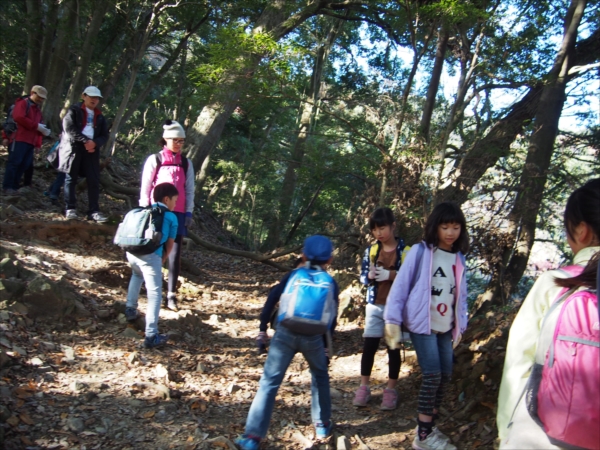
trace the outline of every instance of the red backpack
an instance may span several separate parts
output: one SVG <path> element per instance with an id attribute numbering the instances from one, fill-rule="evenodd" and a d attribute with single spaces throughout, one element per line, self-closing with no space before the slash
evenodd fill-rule
<path id="1" fill-rule="evenodd" d="M 555 445 L 571 449 L 598 449 L 600 444 L 600 326 L 597 295 L 593 290 L 570 289 L 564 288 L 545 316 L 542 323 L 534 365 L 525 392 L 528 410 L 532 418 L 541 426 L 551 442 Z M 576 276 L 582 272 L 583 266 L 569 266 L 561 268 L 571 276 Z"/>

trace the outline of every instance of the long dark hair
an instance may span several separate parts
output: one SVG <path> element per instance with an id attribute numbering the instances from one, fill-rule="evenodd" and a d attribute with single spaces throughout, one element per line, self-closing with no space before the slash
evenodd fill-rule
<path id="1" fill-rule="evenodd" d="M 452 244 L 452 251 L 455 252 L 461 251 L 465 255 L 469 249 L 469 239 L 466 227 L 466 220 L 462 211 L 458 205 L 452 202 L 443 202 L 436 206 L 428 218 L 425 226 L 424 239 L 428 246 L 435 247 L 439 246 L 438 231 L 438 226 L 442 224 L 451 223 L 458 223 L 461 227 L 461 231 L 458 239 Z"/>
<path id="2" fill-rule="evenodd" d="M 581 187 L 574 191 L 568 199 L 564 214 L 564 223 L 567 234 L 572 240 L 574 236 L 574 229 L 584 221 L 591 228 L 595 236 L 595 245 L 600 245 L 600 178 L 591 180 Z M 555 278 L 555 284 L 562 287 L 573 288 L 581 287 L 596 288 L 597 273 L 600 256 L 600 252 L 596 252 L 588 262 L 582 273 L 577 276 L 569 278 Z"/>

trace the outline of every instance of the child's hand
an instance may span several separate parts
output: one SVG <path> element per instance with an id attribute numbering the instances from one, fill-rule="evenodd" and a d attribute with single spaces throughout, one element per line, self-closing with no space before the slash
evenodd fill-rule
<path id="1" fill-rule="evenodd" d="M 462 334 L 459 334 L 455 340 L 453 340 L 453 349 L 455 349 L 459 344 L 462 338 Z"/>
<path id="2" fill-rule="evenodd" d="M 266 347 L 268 346 L 269 342 L 268 334 L 266 332 L 260 331 L 257 337 L 256 338 L 256 343 L 259 351 L 259 355 L 267 352 Z"/>
<path id="3" fill-rule="evenodd" d="M 368 277 L 368 279 L 372 279 L 371 280 L 375 279 L 376 275 L 376 268 L 375 266 L 371 264 L 369 268 Z"/>

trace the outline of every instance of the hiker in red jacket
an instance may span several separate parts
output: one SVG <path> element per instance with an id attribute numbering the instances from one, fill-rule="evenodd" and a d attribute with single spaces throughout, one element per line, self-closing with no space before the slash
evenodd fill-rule
<path id="1" fill-rule="evenodd" d="M 9 153 L 3 183 L 3 193 L 7 195 L 18 195 L 19 183 L 24 173 L 33 163 L 34 149 L 41 149 L 42 137 L 50 135 L 51 131 L 43 123 L 41 107 L 47 95 L 47 91 L 44 87 L 37 85 L 32 87 L 30 95 L 16 100 L 12 115 L 14 121 L 17 126 L 16 130 L 10 138 Z"/>

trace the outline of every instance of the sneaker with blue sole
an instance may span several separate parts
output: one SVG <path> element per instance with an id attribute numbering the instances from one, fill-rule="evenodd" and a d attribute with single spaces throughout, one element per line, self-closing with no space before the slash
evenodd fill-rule
<path id="1" fill-rule="evenodd" d="M 235 443 L 238 448 L 242 450 L 258 450 L 260 447 L 260 440 L 253 438 L 245 436 L 241 436 L 235 440 Z"/>
<path id="2" fill-rule="evenodd" d="M 143 345 L 146 348 L 155 348 L 164 346 L 167 342 L 169 338 L 165 335 L 157 334 L 156 335 L 147 337 L 145 339 Z"/>
<path id="3" fill-rule="evenodd" d="M 316 437 L 318 439 L 324 439 L 330 436 L 333 428 L 333 422 L 331 421 L 326 424 L 324 423 L 315 423 Z"/>

